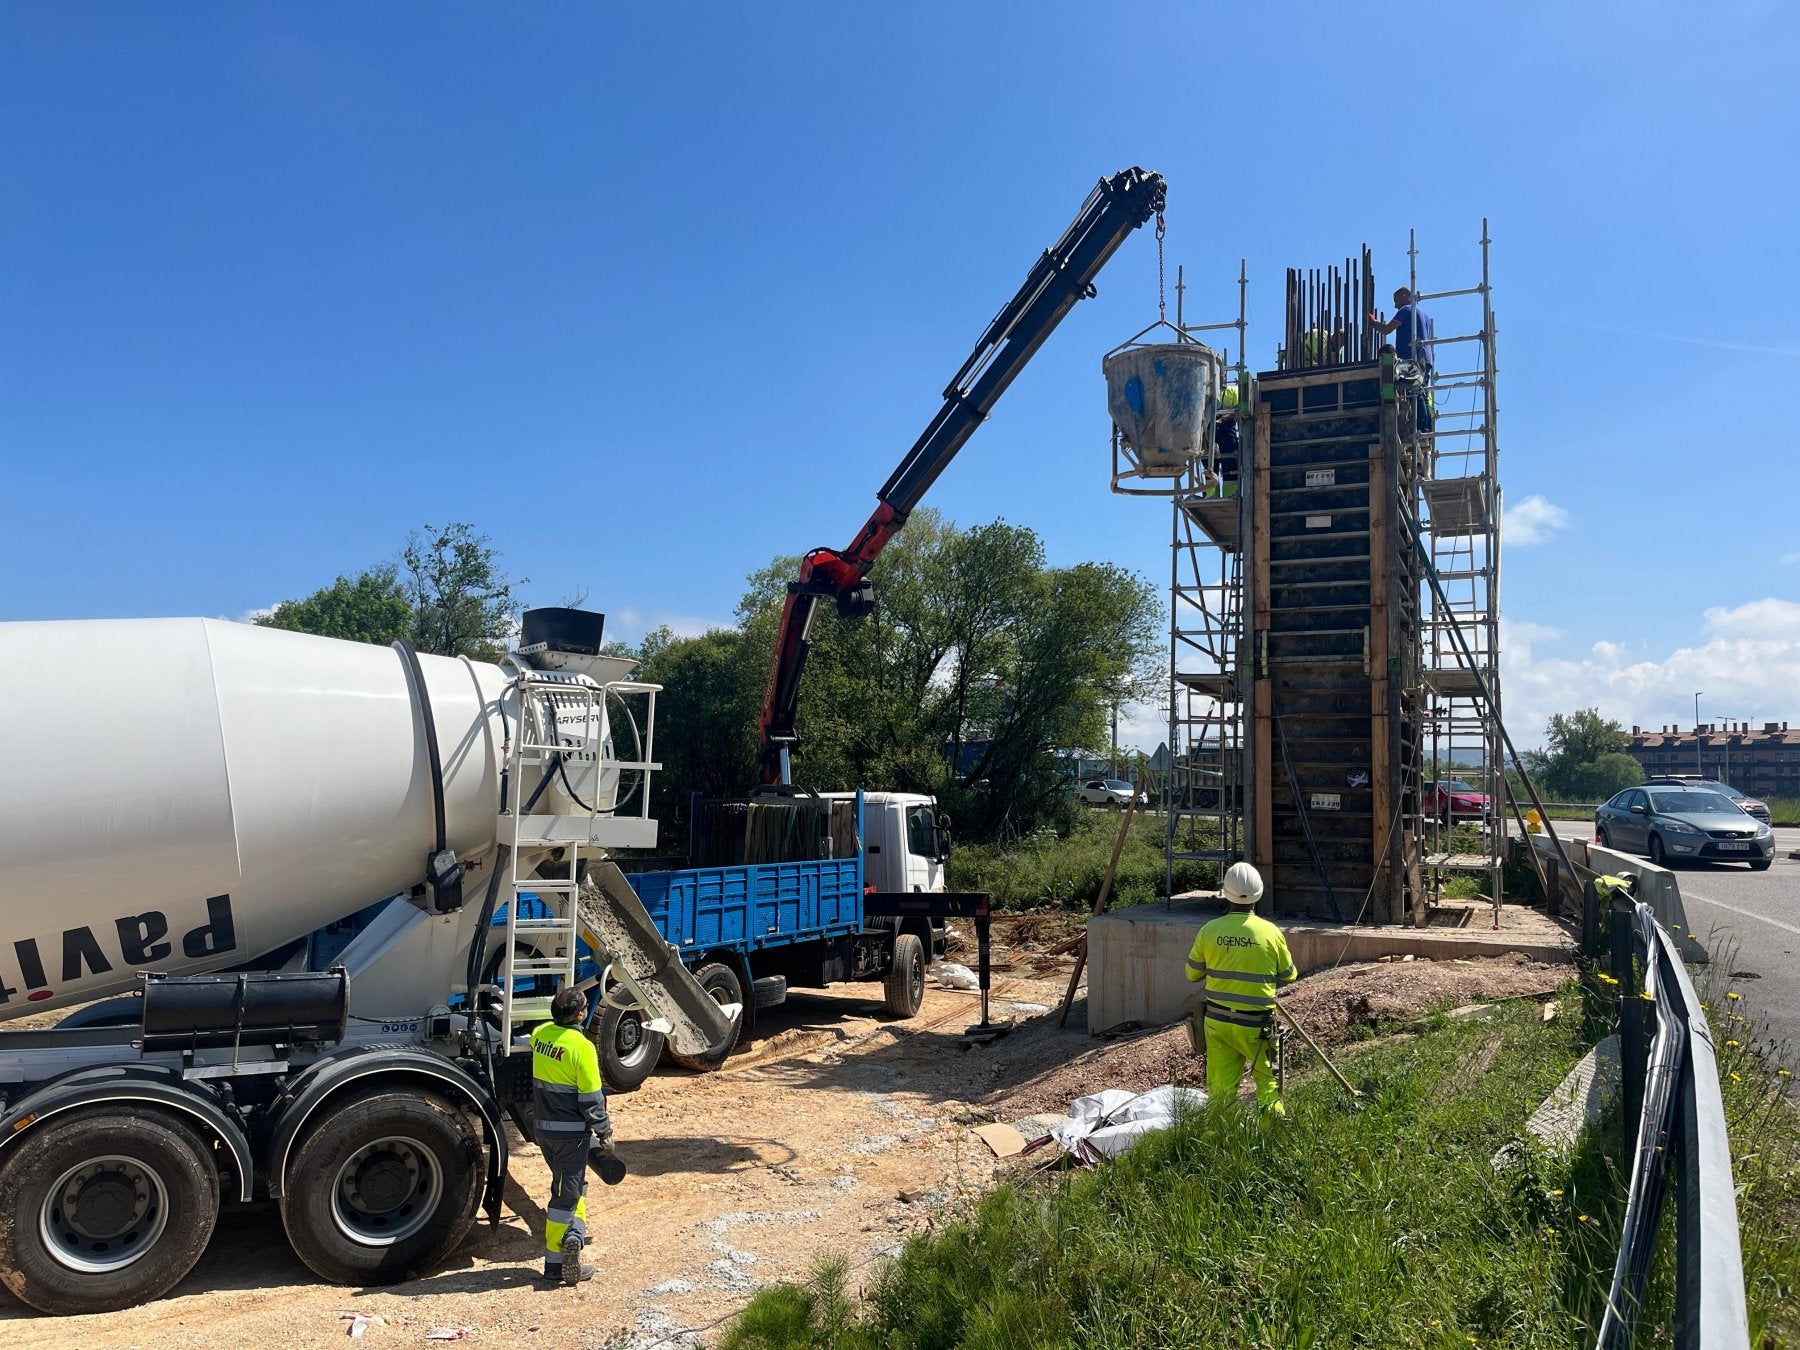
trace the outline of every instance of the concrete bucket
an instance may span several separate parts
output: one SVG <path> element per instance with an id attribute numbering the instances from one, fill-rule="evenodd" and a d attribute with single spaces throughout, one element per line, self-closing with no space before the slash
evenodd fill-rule
<path id="1" fill-rule="evenodd" d="M 1190 342 L 1134 346 L 1115 351 L 1103 360 L 1110 415 L 1118 431 L 1122 449 L 1135 477 L 1176 478 L 1204 457 L 1211 444 L 1217 409 L 1221 359 L 1218 353 L 1203 344 Z"/>

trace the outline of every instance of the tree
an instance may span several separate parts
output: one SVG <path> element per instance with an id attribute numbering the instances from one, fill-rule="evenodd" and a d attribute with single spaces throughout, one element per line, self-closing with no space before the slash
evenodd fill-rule
<path id="1" fill-rule="evenodd" d="M 385 645 L 412 634 L 413 611 L 393 564 L 381 564 L 350 578 L 340 575 L 333 584 L 302 599 L 280 602 L 271 613 L 256 618 L 257 625 L 350 640 Z"/>
<path id="2" fill-rule="evenodd" d="M 1032 828 L 1049 814 L 1064 789 L 1055 754 L 1105 745 L 1108 709 L 1145 688 L 1155 656 L 1159 608 L 1153 587 L 1125 570 L 1094 562 L 1060 570 L 1045 566 L 1042 544 L 1032 531 L 1000 522 L 960 530 L 930 510 L 917 512 L 872 571 L 877 606 L 870 620 L 844 621 L 827 605 L 817 611 L 798 713 L 803 742 L 794 770 L 797 782 L 822 789 L 872 787 L 935 792 L 957 818 L 964 838 Z M 760 658 L 759 701 L 792 560 L 779 559 L 753 577 L 738 610 L 747 642 Z"/>
<path id="3" fill-rule="evenodd" d="M 345 577 L 303 599 L 280 602 L 271 613 L 256 620 L 259 625 L 384 645 L 406 637 L 422 652 L 498 661 L 514 631 L 515 583 L 499 569 L 497 550 L 468 523 L 456 523 L 440 528 L 428 525 L 410 536 L 397 563 L 382 563 L 351 578 Z"/>
<path id="4" fill-rule="evenodd" d="M 1575 801 L 1598 800 L 1642 779 L 1641 770 L 1626 752 L 1630 738 L 1619 721 L 1602 718 L 1595 707 L 1568 714 L 1554 714 L 1547 728 L 1545 749 L 1528 757 L 1530 769 L 1544 791 L 1552 798 Z M 1618 784 L 1603 793 L 1598 790 L 1609 782 Z M 1621 761 L 1631 766 L 1632 774 L 1628 774 Z"/>
<path id="5" fill-rule="evenodd" d="M 660 685 L 654 749 L 663 769 L 652 778 L 652 813 L 667 827 L 687 820 L 690 793 L 716 797 L 740 795 L 754 782 L 760 683 L 766 669 L 742 631 L 716 628 L 694 638 L 675 638 L 666 627 L 648 633 L 640 646 L 642 664 L 635 678 Z"/>
<path id="6" fill-rule="evenodd" d="M 1605 801 L 1621 790 L 1642 783 L 1645 775 L 1639 763 L 1627 753 L 1611 752 L 1580 766 L 1574 771 L 1570 785 L 1573 790 L 1572 800 L 1586 802 Z"/>
<path id="7" fill-rule="evenodd" d="M 413 642 L 422 651 L 488 661 L 499 660 L 514 630 L 515 583 L 499 569 L 497 550 L 468 523 L 453 523 L 440 528 L 429 525 L 410 536 L 400 555 L 413 614 Z"/>

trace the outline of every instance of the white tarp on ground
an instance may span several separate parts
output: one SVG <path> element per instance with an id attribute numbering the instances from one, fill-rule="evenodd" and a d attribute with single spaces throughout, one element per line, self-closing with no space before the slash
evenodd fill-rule
<path id="1" fill-rule="evenodd" d="M 1049 1132 L 1058 1146 L 1081 1161 L 1091 1163 L 1123 1153 L 1149 1133 L 1171 1127 L 1179 1116 L 1191 1115 L 1205 1108 L 1208 1094 L 1196 1088 L 1167 1085 L 1139 1094 L 1115 1088 L 1075 1100 L 1066 1119 Z"/>

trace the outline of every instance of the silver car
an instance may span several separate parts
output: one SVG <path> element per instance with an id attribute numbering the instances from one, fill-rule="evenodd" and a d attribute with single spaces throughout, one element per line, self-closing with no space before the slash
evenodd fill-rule
<path id="1" fill-rule="evenodd" d="M 1672 866 L 1676 861 L 1693 860 L 1747 863 L 1754 871 L 1770 868 L 1775 850 L 1772 828 L 1748 815 L 1729 798 L 1717 792 L 1697 787 L 1644 786 L 1625 789 L 1597 808 L 1595 818 L 1596 840 L 1603 846 L 1630 853 L 1645 854 L 1658 866 Z"/>

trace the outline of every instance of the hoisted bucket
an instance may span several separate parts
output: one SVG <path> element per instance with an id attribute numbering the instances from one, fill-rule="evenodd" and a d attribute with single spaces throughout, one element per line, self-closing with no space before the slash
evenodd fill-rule
<path id="1" fill-rule="evenodd" d="M 1103 361 L 1109 411 L 1130 468 L 1119 477 L 1175 478 L 1204 458 L 1212 440 L 1217 408 L 1221 359 L 1219 353 L 1199 342 L 1127 346 L 1108 355 Z"/>

